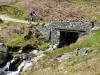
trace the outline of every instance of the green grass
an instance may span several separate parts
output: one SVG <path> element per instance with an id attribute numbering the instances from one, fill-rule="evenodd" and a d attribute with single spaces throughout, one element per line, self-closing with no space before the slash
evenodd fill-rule
<path id="1" fill-rule="evenodd" d="M 12 34 L 12 39 L 6 42 L 8 43 L 5 43 L 9 46 L 14 47 L 18 46 L 23 47 L 29 44 L 31 45 L 34 44 L 37 39 L 36 38 L 28 40 L 26 40 L 24 39 L 25 35 L 24 34 L 20 35 L 18 34 L 14 34 L 13 36 Z"/>
<path id="2" fill-rule="evenodd" d="M 49 46 L 47 43 L 43 43 L 45 44 L 41 44 L 40 49 L 40 50 L 44 50 L 50 47 Z"/>
<path id="3" fill-rule="evenodd" d="M 1 5 L 0 8 L 0 14 L 7 14 L 9 16 L 20 19 L 25 19 L 26 15 L 27 15 L 27 11 L 24 7 L 17 4 L 12 4 L 14 5 Z"/>
<path id="4" fill-rule="evenodd" d="M 44 50 L 48 48 L 48 44 L 45 42 L 47 42 L 46 39 L 42 38 L 39 38 L 41 35 L 38 31 L 35 31 L 35 35 L 39 37 L 37 38 L 34 36 L 34 37 L 29 39 L 25 39 L 25 37 L 29 31 L 31 29 L 27 28 L 27 31 L 21 34 L 20 35 L 18 30 L 18 34 L 16 30 L 11 36 L 10 40 L 8 40 L 4 43 L 8 46 L 13 47 L 21 47 L 22 48 L 26 46 L 26 45 L 30 45 L 34 47 L 35 48 L 39 47 L 40 50 Z M 25 27 L 27 26 L 25 25 L 24 25 Z M 33 30 L 34 30 L 34 29 L 33 28 Z"/>
<path id="5" fill-rule="evenodd" d="M 77 48 L 82 48 L 86 47 L 95 48 L 97 49 L 99 47 L 100 39 L 99 41 L 100 37 L 100 31 L 99 31 L 94 34 L 90 36 L 86 39 L 79 42 L 75 43 L 70 46 L 53 51 L 56 53 L 63 53 L 72 51 Z"/>

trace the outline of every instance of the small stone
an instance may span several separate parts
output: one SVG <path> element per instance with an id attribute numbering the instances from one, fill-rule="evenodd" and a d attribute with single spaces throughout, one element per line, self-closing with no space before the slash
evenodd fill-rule
<path id="1" fill-rule="evenodd" d="M 92 52 L 97 52 L 97 50 L 93 50 Z"/>
<path id="2" fill-rule="evenodd" d="M 76 54 L 79 55 L 86 55 L 88 52 L 89 48 L 80 48 L 82 49 L 76 48 L 78 49 L 75 49 Z"/>
<path id="3" fill-rule="evenodd" d="M 58 44 L 56 44 L 53 46 L 53 50 L 57 49 L 58 48 Z"/>
<path id="4" fill-rule="evenodd" d="M 22 50 L 17 51 L 20 53 L 21 53 L 24 51 Z"/>
<path id="5" fill-rule="evenodd" d="M 71 58 L 75 56 L 73 53 L 74 52 L 67 52 L 69 53 L 65 53 L 57 58 L 59 61 Z"/>
<path id="6" fill-rule="evenodd" d="M 38 54 L 39 52 L 39 50 L 32 50 L 33 51 L 29 53 L 35 54 Z"/>

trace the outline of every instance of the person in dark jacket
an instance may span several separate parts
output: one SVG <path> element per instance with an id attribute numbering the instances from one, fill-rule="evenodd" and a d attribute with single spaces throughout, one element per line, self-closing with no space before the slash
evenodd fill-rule
<path id="1" fill-rule="evenodd" d="M 33 10 L 29 13 L 29 17 L 31 22 L 36 20 L 35 19 L 36 14 L 34 10 Z"/>

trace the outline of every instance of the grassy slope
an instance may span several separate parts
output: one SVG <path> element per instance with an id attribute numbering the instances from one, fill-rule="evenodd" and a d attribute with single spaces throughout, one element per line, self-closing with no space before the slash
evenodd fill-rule
<path id="1" fill-rule="evenodd" d="M 26 45 L 30 45 L 34 47 L 34 49 L 36 45 L 37 46 L 42 50 L 45 50 L 48 46 L 49 45 L 45 42 L 48 41 L 43 38 L 40 38 L 41 36 L 40 32 L 39 32 L 33 27 L 34 28 L 30 28 L 31 25 L 19 23 L 14 22 L 10 21 L 7 23 L 5 22 L 0 24 L 0 26 L 2 29 L 0 31 L 0 39 L 1 37 L 0 41 L 3 42 L 8 46 L 13 47 L 11 48 L 16 47 L 21 47 L 22 48 L 26 46 Z M 30 30 L 33 31 L 32 38 L 28 39 L 29 40 L 25 39 L 26 34 L 27 36 L 28 34 L 28 33 Z M 37 35 L 38 37 L 38 38 L 36 37 Z M 1 38 L 2 36 L 3 38 L 4 39 Z"/>
<path id="2" fill-rule="evenodd" d="M 76 74 L 85 75 L 83 74 L 88 75 L 99 75 L 100 73 L 99 71 L 100 69 L 99 65 L 100 66 L 99 62 L 100 63 L 99 59 L 100 55 L 100 31 L 97 32 L 86 38 L 82 39 L 82 40 L 77 42 L 77 43 L 71 45 L 71 46 L 63 48 L 58 50 L 52 51 L 46 53 L 47 55 L 48 56 L 39 61 L 39 62 L 43 64 L 40 67 L 36 68 L 31 71 L 29 71 L 21 74 L 24 75 L 40 75 L 38 74 L 45 75 L 67 75 L 65 74 L 70 75 L 78 75 Z M 68 60 L 62 61 L 64 62 L 58 63 L 55 59 L 54 61 L 50 61 L 49 59 L 53 59 L 59 55 L 63 53 L 71 51 L 77 48 L 85 48 L 83 47 L 87 48 L 87 47 L 91 49 L 89 50 L 97 50 L 97 52 L 95 53 L 91 53 L 86 56 L 79 56 Z"/>
<path id="3" fill-rule="evenodd" d="M 100 42 L 100 35 L 99 37 L 100 31 L 96 33 L 90 36 L 88 37 L 90 38 L 86 38 L 76 43 L 71 45 L 71 46 L 63 48 L 53 51 L 48 52 L 45 54 L 49 55 L 41 60 L 40 59 L 40 64 L 42 61 L 43 65 L 44 66 L 37 67 L 39 68 L 34 69 L 31 71 L 26 72 L 21 75 L 25 75 L 57 75 L 66 75 L 66 74 L 70 75 L 74 75 L 80 73 L 78 74 L 84 75 L 85 72 L 88 75 L 90 74 L 91 75 L 93 74 L 94 75 L 93 73 L 97 73 L 97 75 L 99 75 L 99 69 L 100 64 L 98 64 L 100 61 L 98 60 L 100 55 L 99 53 L 100 47 L 99 48 Z M 70 3 L 66 2 L 60 2 L 56 10 L 56 12 L 54 11 L 55 14 L 49 14 L 53 16 L 52 17 L 47 15 L 50 13 L 47 13 L 45 14 L 46 16 L 43 15 L 46 10 L 42 11 L 41 12 L 42 12 L 42 16 L 41 17 L 45 19 L 43 20 L 50 20 L 50 18 L 54 17 L 58 19 L 71 18 L 81 18 L 79 17 L 86 19 L 96 19 L 100 20 L 100 8 L 99 1 L 97 0 L 93 0 L 99 2 L 95 2 L 87 0 L 88 1 L 82 0 L 75 0 Z M 61 63 L 58 63 L 56 60 L 51 62 L 51 61 L 48 60 L 51 58 L 57 58 L 55 57 L 63 53 L 71 51 L 77 48 L 82 48 L 84 47 L 88 47 L 92 50 L 98 50 L 98 52 L 96 53 L 92 53 L 87 56 L 80 56 L 74 59 L 67 60 Z M 3 7 L 0 11 L 1 14 L 7 14 L 11 16 L 16 18 L 25 19 L 27 12 L 24 7 L 18 5 L 21 5 L 18 3 L 17 3 L 10 5 L 5 5 L 0 7 Z M 24 39 L 24 35 L 20 35 L 16 34 L 11 36 L 13 37 L 11 41 L 10 40 L 6 43 L 11 46 L 16 46 L 16 45 L 20 46 L 24 46 L 28 44 L 33 44 L 34 42 L 34 40 L 36 41 L 37 39 L 32 39 L 27 41 L 25 40 Z M 50 8 L 48 9 L 50 10 L 54 10 L 56 9 Z M 38 12 L 40 12 L 40 9 L 37 11 Z M 45 45 L 41 45 L 44 47 L 45 47 Z M 40 13 L 37 14 L 40 15 L 41 15 Z M 58 9 L 62 8 L 61 9 L 61 10 Z M 32 4 L 34 4 L 33 2 Z M 64 13 L 61 13 L 62 12 Z"/>
<path id="4" fill-rule="evenodd" d="M 25 19 L 27 15 L 27 12 L 28 10 L 22 6 L 19 5 L 18 2 L 13 4 L 7 5 L 0 5 L 0 14 L 5 14 L 14 18 L 23 19 Z"/>
<path id="5" fill-rule="evenodd" d="M 56 18 L 57 19 L 70 19 L 68 18 L 73 19 L 77 19 L 75 18 L 80 19 L 78 18 L 83 19 L 100 19 L 100 1 L 98 0 L 76 0 L 72 1 L 74 0 L 68 0 L 70 1 L 63 0 L 63 1 L 61 0 L 57 1 L 59 0 L 53 1 L 55 0 L 44 0 L 46 1 L 40 0 L 35 1 L 29 0 L 30 1 L 24 0 L 26 1 L 22 2 L 23 6 L 25 6 L 27 8 L 32 10 L 33 9 L 36 11 L 38 16 L 44 20 L 51 20 Z"/>
<path id="6" fill-rule="evenodd" d="M 78 6 L 84 8 L 83 12 L 82 13 L 84 19 L 95 19 L 100 20 L 100 1 L 98 0 L 75 0 L 74 3 L 75 1 L 75 6 Z"/>

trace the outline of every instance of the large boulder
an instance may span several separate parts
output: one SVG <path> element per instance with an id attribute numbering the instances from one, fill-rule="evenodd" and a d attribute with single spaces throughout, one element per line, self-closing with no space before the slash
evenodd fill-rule
<path id="1" fill-rule="evenodd" d="M 0 43 L 0 65 L 4 63 L 7 59 L 6 60 L 8 53 L 8 48 L 2 43 Z"/>

